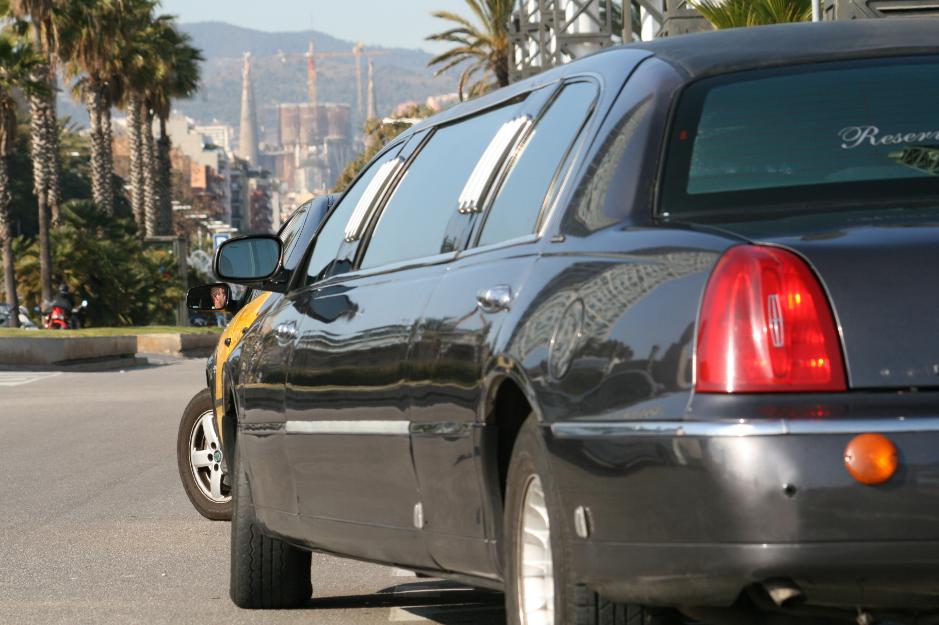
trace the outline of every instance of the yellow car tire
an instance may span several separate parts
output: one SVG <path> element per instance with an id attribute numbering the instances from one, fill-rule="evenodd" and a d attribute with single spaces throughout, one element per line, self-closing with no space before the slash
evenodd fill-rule
<path id="1" fill-rule="evenodd" d="M 192 504 L 201 515 L 211 520 L 230 520 L 232 515 L 232 501 L 230 481 L 227 475 L 220 439 L 215 429 L 214 414 L 211 395 L 208 389 L 204 389 L 193 397 L 187 406 L 180 421 L 177 438 L 177 456 L 179 475 L 185 491 Z"/>

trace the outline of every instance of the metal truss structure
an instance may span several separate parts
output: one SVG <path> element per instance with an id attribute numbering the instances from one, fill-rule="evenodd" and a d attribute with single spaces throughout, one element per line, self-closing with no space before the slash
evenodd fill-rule
<path id="1" fill-rule="evenodd" d="M 608 46 L 626 42 L 697 31 L 709 28 L 706 21 L 691 7 L 688 0 L 519 0 L 510 25 L 510 35 L 513 51 L 510 70 L 511 81 L 519 80 Z"/>
<path id="2" fill-rule="evenodd" d="M 514 81 L 536 74 L 545 69 L 562 64 L 591 52 L 622 41 L 622 31 L 614 38 L 614 4 L 619 5 L 619 15 L 622 15 L 622 0 L 520 0 L 510 25 L 510 36 L 514 55 L 510 62 L 510 78 Z"/>
<path id="3" fill-rule="evenodd" d="M 512 56 L 510 60 L 510 80 L 514 82 L 603 48 L 625 42 L 644 40 L 708 30 L 712 27 L 693 7 L 691 0 L 518 0 L 510 25 Z M 939 17 L 939 2 L 935 0 L 822 0 L 822 20 L 837 20 L 881 18 Z"/>
<path id="4" fill-rule="evenodd" d="M 939 4 L 934 0 L 834 0 L 834 2 L 824 2 L 824 19 L 844 20 L 857 19 L 886 18 L 934 18 L 939 17 Z"/>
<path id="5" fill-rule="evenodd" d="M 908 145 L 898 152 L 889 154 L 897 163 L 927 174 L 935 176 L 939 175 L 939 147 L 932 145 Z"/>

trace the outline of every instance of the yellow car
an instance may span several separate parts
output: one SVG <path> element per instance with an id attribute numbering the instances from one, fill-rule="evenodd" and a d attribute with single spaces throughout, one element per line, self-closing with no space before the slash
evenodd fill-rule
<path id="1" fill-rule="evenodd" d="M 230 292 L 228 286 L 223 284 L 205 285 L 191 289 L 187 298 L 187 307 L 192 311 L 213 312 L 228 311 L 236 313 L 220 337 L 214 352 L 207 362 L 207 387 L 192 398 L 183 413 L 177 436 L 177 461 L 179 473 L 184 489 L 192 504 L 199 513 L 212 520 L 231 520 L 231 488 L 228 478 L 222 443 L 224 410 L 222 404 L 222 369 L 232 351 L 258 317 L 281 296 L 275 292 L 278 283 L 272 281 L 271 290 L 249 290 L 235 307 L 227 302 Z M 298 207 L 278 233 L 282 242 L 281 275 L 288 275 L 297 265 L 326 215 L 335 202 L 336 196 L 330 195 L 314 199 Z M 212 298 L 223 292 L 223 301 L 219 306 Z"/>
<path id="2" fill-rule="evenodd" d="M 223 460 L 221 440 L 221 419 L 224 414 L 220 399 L 214 402 L 212 397 L 221 398 L 221 376 L 209 375 L 211 387 L 204 388 L 192 398 L 183 413 L 177 437 L 177 456 L 179 473 L 184 489 L 192 504 L 201 515 L 213 520 L 229 520 L 231 516 L 231 494 Z M 222 334 L 210 361 L 210 370 L 224 363 L 231 351 L 263 310 L 273 294 L 269 292 L 247 293 L 248 301 L 233 318 Z"/>

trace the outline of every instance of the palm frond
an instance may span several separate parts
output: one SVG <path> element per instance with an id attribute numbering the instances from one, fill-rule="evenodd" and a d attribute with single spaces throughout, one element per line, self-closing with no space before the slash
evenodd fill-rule
<path id="1" fill-rule="evenodd" d="M 806 21 L 811 18 L 811 0 L 692 0 L 692 6 L 708 20 L 715 28 L 721 29 L 780 23 Z"/>
<path id="2" fill-rule="evenodd" d="M 432 58 L 428 66 L 438 66 L 435 76 L 468 63 L 461 73 L 458 85 L 459 95 L 462 100 L 467 93 L 478 95 L 496 86 L 508 85 L 508 69 L 509 47 L 508 27 L 514 0 L 465 0 L 471 14 L 477 23 L 470 19 L 449 11 L 435 11 L 433 16 L 457 25 L 425 38 L 430 41 L 442 41 L 458 45 Z M 471 82 L 476 74 L 481 74 L 482 78 Z"/>

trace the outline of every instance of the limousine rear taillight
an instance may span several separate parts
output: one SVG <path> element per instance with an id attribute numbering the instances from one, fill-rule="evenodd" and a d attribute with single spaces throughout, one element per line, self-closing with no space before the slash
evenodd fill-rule
<path id="1" fill-rule="evenodd" d="M 697 339 L 696 362 L 696 391 L 713 393 L 804 392 L 836 392 L 846 390 L 846 377 L 839 339 L 829 302 L 817 278 L 803 259 L 791 252 L 773 247 L 754 245 L 741 245 L 729 249 L 718 262 L 708 282 L 703 299 Z"/>

